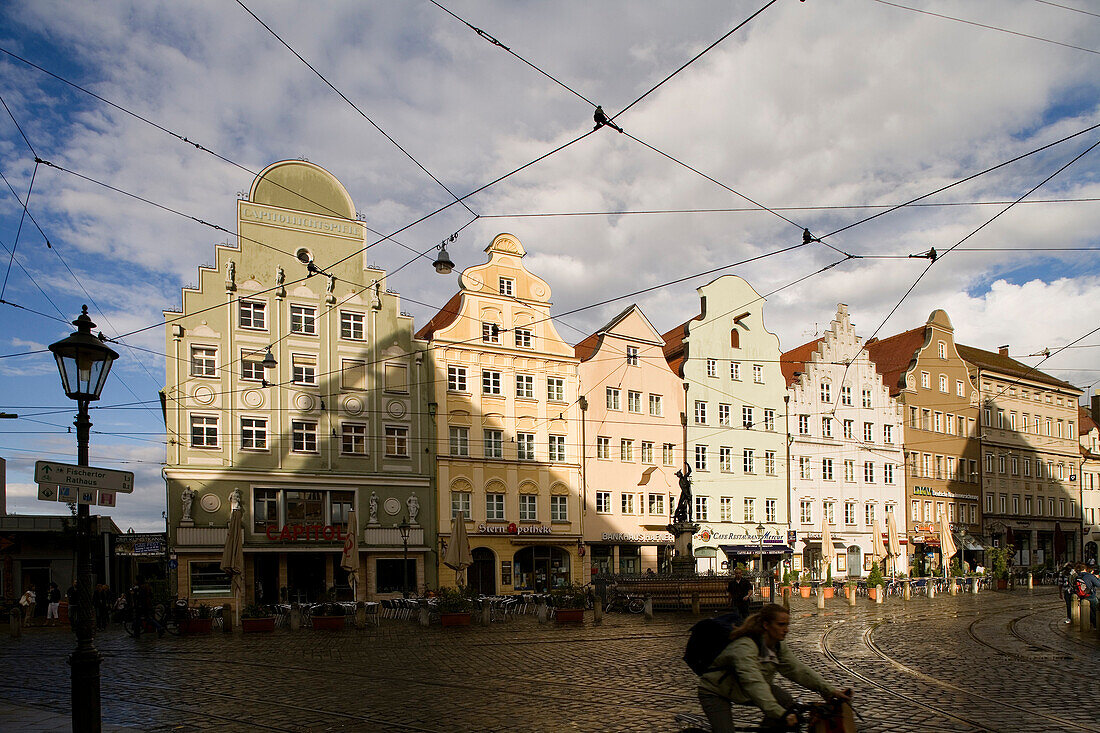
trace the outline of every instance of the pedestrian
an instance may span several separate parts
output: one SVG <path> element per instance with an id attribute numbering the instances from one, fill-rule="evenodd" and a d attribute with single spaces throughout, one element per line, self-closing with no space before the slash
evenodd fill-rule
<path id="1" fill-rule="evenodd" d="M 61 592 L 56 582 L 50 582 L 48 592 L 48 598 L 47 617 L 46 626 L 56 626 L 59 619 L 59 609 L 61 597 Z"/>
<path id="2" fill-rule="evenodd" d="M 105 584 L 101 583 L 96 585 L 93 595 L 93 605 L 95 613 L 97 628 L 102 630 L 107 628 L 109 618 L 110 600 L 110 588 Z"/>
<path id="3" fill-rule="evenodd" d="M 1078 597 L 1088 601 L 1090 606 L 1090 615 L 1091 625 L 1094 629 L 1097 624 L 1097 591 L 1100 590 L 1100 581 L 1095 574 L 1089 571 L 1083 563 L 1080 562 L 1076 564 L 1077 575 L 1075 583 L 1078 588 L 1083 587 L 1088 596 L 1081 596 L 1077 593 Z"/>
<path id="4" fill-rule="evenodd" d="M 29 626 L 34 616 L 36 604 L 36 586 L 31 585 L 20 598 L 19 604 L 22 608 L 24 613 L 23 616 L 24 624 Z"/>
<path id="5" fill-rule="evenodd" d="M 1059 575 L 1059 586 L 1060 592 L 1066 607 L 1066 619 L 1063 623 L 1068 624 L 1072 623 L 1072 614 L 1071 609 L 1076 597 L 1074 591 L 1074 581 L 1076 577 L 1076 571 L 1072 563 L 1068 562 L 1062 566 Z"/>
<path id="6" fill-rule="evenodd" d="M 734 572 L 734 575 L 727 585 L 727 590 L 730 597 L 731 606 L 735 609 L 741 618 L 744 619 L 748 616 L 748 610 L 752 595 L 752 586 L 751 582 L 743 577 L 743 571 L 741 567 L 737 567 Z"/>

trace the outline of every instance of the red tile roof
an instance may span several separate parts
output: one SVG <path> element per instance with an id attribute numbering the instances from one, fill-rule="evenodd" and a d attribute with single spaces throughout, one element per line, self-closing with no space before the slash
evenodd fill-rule
<path id="1" fill-rule="evenodd" d="M 444 328 L 452 324 L 458 317 L 461 300 L 463 293 L 459 290 L 415 335 L 416 339 L 430 339 L 437 330 Z"/>
<path id="2" fill-rule="evenodd" d="M 925 331 L 927 323 L 908 331 L 883 339 L 873 339 L 867 342 L 866 349 L 870 358 L 883 378 L 884 384 L 889 388 L 891 396 L 899 395 L 902 385 L 902 381 L 909 365 L 925 342 Z"/>
<path id="3" fill-rule="evenodd" d="M 665 342 L 663 349 L 666 360 L 674 373 L 683 378 L 682 365 L 686 358 L 685 354 L 686 350 L 683 342 L 687 334 L 687 325 L 692 320 L 699 320 L 703 317 L 699 315 L 661 335 Z"/>
<path id="4" fill-rule="evenodd" d="M 992 370 L 1012 377 L 1023 378 L 1066 389 L 1077 390 L 1074 385 L 1046 374 L 1007 356 L 960 344 L 955 344 L 961 357 L 974 365 Z"/>
<path id="5" fill-rule="evenodd" d="M 780 360 L 781 369 L 788 387 L 792 385 L 795 380 L 795 373 L 805 371 L 803 366 L 817 349 L 818 345 L 824 340 L 823 336 L 782 354 Z"/>
<path id="6" fill-rule="evenodd" d="M 582 362 L 586 361 L 592 357 L 596 351 L 596 347 L 599 342 L 600 338 L 601 331 L 590 335 L 581 341 L 577 343 L 574 347 L 575 356 Z"/>
<path id="7" fill-rule="evenodd" d="M 1097 425 L 1092 418 L 1090 412 L 1086 407 L 1079 405 L 1079 427 L 1078 434 L 1083 435 L 1089 432 L 1093 429 L 1097 427 Z"/>

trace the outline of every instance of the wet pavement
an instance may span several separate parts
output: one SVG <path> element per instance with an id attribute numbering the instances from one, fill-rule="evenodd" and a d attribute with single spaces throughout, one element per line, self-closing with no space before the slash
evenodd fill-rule
<path id="1" fill-rule="evenodd" d="M 584 625 L 541 625 L 530 615 L 485 627 L 422 629 L 412 620 L 382 619 L 380 626 L 336 632 L 279 630 L 273 633 L 129 639 L 118 627 L 102 633 L 95 642 L 103 655 L 102 698 L 104 731 L 538 731 L 677 731 L 676 713 L 698 712 L 694 676 L 681 660 L 687 631 L 697 619 L 688 614 L 658 614 L 654 620 L 630 614 L 608 614 L 600 626 L 593 625 L 590 611 Z M 1097 731 L 1100 718 L 1069 701 L 1100 699 L 1100 634 L 1075 631 L 1063 624 L 1064 607 L 1052 588 L 904 600 L 892 598 L 879 606 L 862 598 L 854 609 L 843 599 L 831 599 L 823 614 L 812 600 L 794 599 L 790 642 L 797 654 L 837 686 L 854 686 L 861 731 Z M 19 639 L 0 637 L 0 730 L 36 731 L 67 730 L 70 725 L 68 654 L 76 644 L 68 630 L 31 628 Z"/>

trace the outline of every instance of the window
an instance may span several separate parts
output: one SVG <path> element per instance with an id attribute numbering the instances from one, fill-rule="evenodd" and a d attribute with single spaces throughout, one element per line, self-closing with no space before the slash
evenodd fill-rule
<path id="1" fill-rule="evenodd" d="M 312 356 L 298 355 L 292 355 L 292 382 L 299 385 L 312 386 L 317 386 L 317 362 L 316 357 Z"/>
<path id="2" fill-rule="evenodd" d="M 753 377 L 754 383 L 763 384 L 764 382 L 764 369 L 762 365 L 756 364 L 753 367 Z"/>
<path id="3" fill-rule="evenodd" d="M 938 356 L 942 359 L 946 359 L 946 349 L 945 342 L 939 341 L 937 345 L 938 347 Z"/>
<path id="4" fill-rule="evenodd" d="M 260 330 L 266 330 L 266 303 L 261 301 L 251 301 L 241 300 L 239 304 L 239 327 Z"/>
<path id="5" fill-rule="evenodd" d="M 505 520 L 505 495 L 500 493 L 486 493 L 486 517 L 487 521 L 501 521 Z"/>
<path id="6" fill-rule="evenodd" d="M 616 388 L 608 387 L 606 389 L 606 408 L 610 410 L 621 410 L 621 405 L 620 390 Z"/>
<path id="7" fill-rule="evenodd" d="M 364 315 L 360 313 L 345 311 L 340 311 L 340 336 L 342 339 L 355 340 L 364 340 Z"/>
<path id="8" fill-rule="evenodd" d="M 718 407 L 718 425 L 729 427 L 730 425 L 730 417 L 731 405 L 722 403 L 720 403 Z"/>
<path id="9" fill-rule="evenodd" d="M 853 420 L 849 419 L 844 419 L 842 425 L 843 437 L 846 439 L 853 439 Z"/>
<path id="10" fill-rule="evenodd" d="M 847 459 L 843 461 L 844 473 L 844 481 L 849 482 L 854 482 L 854 460 Z"/>
<path id="11" fill-rule="evenodd" d="M 662 396 L 657 394 L 649 394 L 649 414 L 652 416 L 662 416 L 663 414 Z"/>
<path id="12" fill-rule="evenodd" d="M 985 473 L 989 474 L 993 474 L 993 455 L 990 451 L 985 454 Z"/>
<path id="13" fill-rule="evenodd" d="M 949 392 L 949 381 L 947 375 L 939 375 L 939 388 L 940 392 L 945 394 Z"/>
<path id="14" fill-rule="evenodd" d="M 213 416 L 191 415 L 191 447 L 196 448 L 214 448 L 218 447 L 218 417 Z"/>
<path id="15" fill-rule="evenodd" d="M 823 480 L 828 480 L 830 481 L 834 479 L 833 466 L 833 458 L 822 458 L 822 472 L 821 476 Z"/>
<path id="16" fill-rule="evenodd" d="M 732 497 L 720 497 L 720 506 L 719 521 L 724 522 L 732 522 Z"/>
<path id="17" fill-rule="evenodd" d="M 406 364 L 391 363 L 384 364 L 384 391 L 390 393 L 409 394 L 408 372 L 408 368 Z"/>
<path id="18" fill-rule="evenodd" d="M 267 441 L 267 419 L 259 418 L 241 417 L 241 448 L 247 450 L 266 450 L 268 446 Z"/>
<path id="19" fill-rule="evenodd" d="M 777 521 L 777 500 L 773 499 L 765 499 L 765 516 L 764 521 L 766 522 L 773 523 Z"/>
<path id="20" fill-rule="evenodd" d="M 825 501 L 823 504 L 824 517 L 829 524 L 835 524 L 835 515 L 834 511 L 835 507 L 835 502 L 831 501 Z"/>
<path id="21" fill-rule="evenodd" d="M 482 370 L 482 378 L 483 382 L 482 387 L 483 394 L 490 395 L 502 395 L 501 378 L 501 372 L 493 370 Z"/>
<path id="22" fill-rule="evenodd" d="M 956 395 L 959 397 L 966 397 L 964 383 L 960 380 L 956 380 Z"/>
<path id="23" fill-rule="evenodd" d="M 292 333 L 311 335 L 317 335 L 316 316 L 316 311 L 315 307 L 296 305 L 290 305 L 290 329 Z"/>
<path id="24" fill-rule="evenodd" d="M 340 452 L 347 456 L 366 456 L 366 426 L 359 423 L 345 423 L 340 426 Z"/>
<path id="25" fill-rule="evenodd" d="M 730 365 L 731 369 L 731 379 L 737 381 L 741 381 L 740 370 L 740 363 L 735 361 L 731 361 Z"/>
<path id="26" fill-rule="evenodd" d="M 499 294 L 507 296 L 514 296 L 514 279 L 511 278 L 499 277 Z"/>
<path id="27" fill-rule="evenodd" d="M 217 352 L 215 348 L 209 347 L 191 346 L 191 376 L 198 377 L 216 377 L 216 356 Z"/>
<path id="28" fill-rule="evenodd" d="M 776 476 L 776 455 L 775 451 L 765 451 L 764 458 L 765 474 L 769 476 Z"/>
<path id="29" fill-rule="evenodd" d="M 525 374 L 516 374 L 516 398 L 535 399 L 534 386 L 534 379 L 533 375 Z"/>
<path id="30" fill-rule="evenodd" d="M 366 362 L 357 360 L 349 360 L 345 359 L 341 361 L 341 385 L 342 389 L 351 390 L 362 390 L 366 389 Z"/>
<path id="31" fill-rule="evenodd" d="M 465 427 L 450 426 L 449 429 L 449 451 L 451 456 L 469 456 L 469 429 Z"/>
<path id="32" fill-rule="evenodd" d="M 1023 462 L 1023 474 L 1026 478 L 1031 476 L 1031 462 L 1028 458 L 1024 458 L 1022 464 Z"/>
<path id="33" fill-rule="evenodd" d="M 671 443 L 664 443 L 662 446 L 662 461 L 664 465 L 669 466 L 673 465 L 674 461 L 674 445 Z"/>
<path id="34" fill-rule="evenodd" d="M 913 500 L 911 508 L 911 520 L 915 522 L 920 520 L 920 502 L 917 500 Z"/>
<path id="35" fill-rule="evenodd" d="M 518 348 L 532 348 L 533 340 L 533 334 L 530 329 L 520 328 L 516 328 L 513 330 L 514 338 L 514 345 Z"/>
<path id="36" fill-rule="evenodd" d="M 388 457 L 408 457 L 408 435 L 409 431 L 407 427 L 397 426 L 385 426 L 385 452 Z"/>
<path id="37" fill-rule="evenodd" d="M 1013 495 L 1012 500 L 1013 514 L 1019 514 L 1020 509 L 1019 502 L 1019 495 Z"/>
<path id="38" fill-rule="evenodd" d="M 653 455 L 653 450 L 654 444 L 650 441 L 641 441 L 641 462 L 644 464 L 654 464 Z"/>
<path id="39" fill-rule="evenodd" d="M 920 380 L 920 386 L 926 389 L 930 388 L 930 373 L 921 371 Z"/>
<path id="40" fill-rule="evenodd" d="M 999 509 L 1001 514 L 1007 513 L 1007 495 L 1003 494 L 999 494 Z M 1053 506 L 1053 499 L 1051 503 Z"/>
<path id="41" fill-rule="evenodd" d="M 482 342 L 487 343 L 500 344 L 500 326 L 496 323 L 482 322 Z"/>
<path id="42" fill-rule="evenodd" d="M 867 483 L 874 483 L 874 463 L 869 461 L 864 463 L 864 481 Z"/>
<path id="43" fill-rule="evenodd" d="M 609 514 L 611 511 L 611 491 L 596 491 L 595 502 L 596 500 L 596 513 Z"/>
<path id="44" fill-rule="evenodd" d="M 292 451 L 312 453 L 318 452 L 317 436 L 317 423 L 313 421 L 292 421 Z"/>
<path id="45" fill-rule="evenodd" d="M 1002 454 L 998 456 L 998 471 L 1001 475 L 1006 473 L 1006 456 Z"/>
<path id="46" fill-rule="evenodd" d="M 210 596 L 228 595 L 231 591 L 229 575 L 222 571 L 218 562 L 197 562 L 193 561 L 188 564 L 190 588 L 191 596 Z"/>
<path id="47" fill-rule="evenodd" d="M 883 426 L 883 442 L 886 444 L 893 444 L 892 425 L 887 424 Z"/>
<path id="48" fill-rule="evenodd" d="M 547 377 L 547 400 L 554 401 L 560 402 L 564 401 L 564 379 L 559 377 Z"/>
<path id="49" fill-rule="evenodd" d="M 708 501 L 706 496 L 695 496 L 695 521 L 708 521 L 709 517 L 708 512 Z"/>
<path id="50" fill-rule="evenodd" d="M 1024 504 L 1025 504 L 1025 514 L 1031 515 L 1033 511 L 1033 498 L 1030 496 L 1026 496 Z"/>
<path id="51" fill-rule="evenodd" d="M 809 415 L 798 415 L 798 428 L 799 434 L 804 435 L 809 435 Z"/>
<path id="52" fill-rule="evenodd" d="M 856 525 L 856 502 L 852 501 L 846 501 L 844 515 L 846 525 Z"/>
<path id="53" fill-rule="evenodd" d="M 743 499 L 743 522 L 749 522 L 756 521 L 755 512 L 755 498 L 747 497 Z"/>
<path id="54" fill-rule="evenodd" d="M 448 391 L 465 392 L 468 390 L 467 377 L 467 371 L 466 367 L 454 366 L 448 366 Z"/>
<path id="55" fill-rule="evenodd" d="M 872 395 L 871 390 L 867 389 L 862 389 L 862 406 L 865 408 L 872 408 Z"/>
<path id="56" fill-rule="evenodd" d="M 451 491 L 451 517 L 454 518 L 460 511 L 466 519 L 471 517 L 471 495 L 469 492 Z"/>
<path id="57" fill-rule="evenodd" d="M 852 406 L 852 391 L 850 385 L 843 385 L 841 388 L 841 404 L 847 406 Z"/>
<path id="58" fill-rule="evenodd" d="M 708 377 L 717 377 L 717 364 L 715 359 L 706 359 L 706 373 Z"/>
<path id="59" fill-rule="evenodd" d="M 639 349 L 635 346 L 626 346 L 626 362 L 628 366 L 639 366 Z"/>
<path id="60" fill-rule="evenodd" d="M 696 424 L 706 424 L 707 420 L 707 403 L 704 401 L 700 401 L 696 400 L 694 404 L 694 419 Z"/>
<path id="61" fill-rule="evenodd" d="M 552 522 L 568 522 L 568 497 L 560 495 L 552 495 L 550 498 L 550 514 Z"/>
<path id="62" fill-rule="evenodd" d="M 651 515 L 663 516 L 665 512 L 664 505 L 664 495 L 659 493 L 650 493 L 648 496 L 648 510 Z"/>
<path id="63" fill-rule="evenodd" d="M 732 448 L 727 446 L 722 446 L 719 450 L 719 470 L 723 472 L 732 472 Z"/>
<path id="64" fill-rule="evenodd" d="M 864 422 L 863 429 L 863 442 L 873 442 L 873 423 L 868 422 Z"/>
<path id="65" fill-rule="evenodd" d="M 832 418 L 827 416 L 821 418 L 822 428 L 822 437 L 828 438 L 832 438 Z"/>
<path id="66" fill-rule="evenodd" d="M 597 436 L 597 459 L 610 459 L 610 438 L 605 436 Z"/>
<path id="67" fill-rule="evenodd" d="M 811 479 L 811 459 L 805 456 L 799 457 L 800 478 L 806 480 Z"/>
<path id="68" fill-rule="evenodd" d="M 865 525 L 872 526 L 875 521 L 875 505 L 872 503 L 867 503 L 864 505 L 865 509 Z M 880 537 L 878 541 L 881 541 Z"/>
<path id="69" fill-rule="evenodd" d="M 775 431 L 775 409 L 764 409 L 763 413 L 764 417 L 764 430 L 769 431 Z"/>
<path id="70" fill-rule="evenodd" d="M 503 458 L 503 431 L 494 429 L 484 429 L 483 433 L 484 458 Z"/>
<path id="71" fill-rule="evenodd" d="M 266 531 L 269 526 L 275 528 L 279 527 L 279 491 L 270 489 L 254 489 L 253 494 L 253 531 L 258 533 Z"/>
<path id="72" fill-rule="evenodd" d="M 746 474 L 751 474 L 755 473 L 755 462 L 754 460 L 755 454 L 753 449 L 743 449 L 743 472 Z"/>
<path id="73" fill-rule="evenodd" d="M 634 494 L 626 492 L 621 493 L 621 514 L 634 514 Z"/>
<path id="74" fill-rule="evenodd" d="M 632 413 L 640 414 L 642 410 L 641 405 L 641 401 L 642 393 L 638 391 L 628 391 L 628 403 L 627 410 Z"/>
<path id="75" fill-rule="evenodd" d="M 265 377 L 264 369 L 258 353 L 252 352 L 242 352 L 241 357 L 241 380 L 250 381 L 262 382 Z"/>
<path id="76" fill-rule="evenodd" d="M 548 460 L 553 461 L 562 462 L 566 460 L 565 435 L 549 435 L 549 442 Z"/>
<path id="77" fill-rule="evenodd" d="M 535 449 L 535 433 L 518 432 L 516 436 L 517 446 L 517 460 L 536 460 Z"/>
<path id="78" fill-rule="evenodd" d="M 708 470 L 707 465 L 707 450 L 708 446 L 704 445 L 695 445 L 695 470 L 704 471 Z"/>
<path id="79" fill-rule="evenodd" d="M 754 425 L 753 407 L 743 406 L 742 411 L 742 424 L 744 429 L 753 429 Z"/>
<path id="80" fill-rule="evenodd" d="M 633 462 L 633 439 L 621 439 L 620 458 L 621 462 Z"/>
<path id="81" fill-rule="evenodd" d="M 820 386 L 820 401 L 823 403 L 831 403 L 831 385 L 827 382 L 823 382 Z"/>
<path id="82" fill-rule="evenodd" d="M 894 482 L 894 464 L 889 463 L 885 463 L 883 467 L 883 480 L 885 484 L 892 485 Z"/>
<path id="83" fill-rule="evenodd" d="M 1011 464 L 1011 471 L 1012 475 L 1017 476 L 1019 475 L 1019 460 L 1017 456 L 1013 455 L 1014 456 L 1010 456 Z"/>
<path id="84" fill-rule="evenodd" d="M 520 521 L 537 521 L 537 496 L 530 494 L 521 494 L 519 497 L 519 517 Z"/>

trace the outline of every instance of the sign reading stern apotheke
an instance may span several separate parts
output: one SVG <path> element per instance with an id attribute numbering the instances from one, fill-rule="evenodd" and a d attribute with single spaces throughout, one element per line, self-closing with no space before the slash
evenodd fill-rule
<path id="1" fill-rule="evenodd" d="M 508 524 L 493 525 L 481 524 L 478 525 L 474 534 L 483 535 L 549 535 L 553 534 L 551 526 L 537 524 L 522 524 L 510 523 Z"/>

